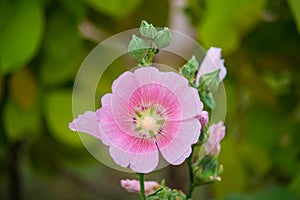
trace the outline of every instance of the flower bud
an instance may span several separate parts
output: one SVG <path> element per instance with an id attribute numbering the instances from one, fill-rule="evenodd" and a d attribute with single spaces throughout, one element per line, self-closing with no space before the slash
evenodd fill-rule
<path id="1" fill-rule="evenodd" d="M 206 111 L 201 111 L 200 115 L 196 116 L 196 117 L 200 122 L 202 128 L 203 130 L 203 127 L 208 125 L 209 121 L 209 113 Z"/>
<path id="2" fill-rule="evenodd" d="M 146 42 L 142 39 L 134 35 L 133 35 L 131 40 L 128 46 L 128 51 L 131 56 L 139 59 L 144 57 L 146 53 L 147 49 L 147 47 Z"/>
<path id="3" fill-rule="evenodd" d="M 219 122 L 219 123 L 211 125 L 209 128 L 209 131 L 210 135 L 207 141 L 203 146 L 207 154 L 209 153 L 212 156 L 218 155 L 220 153 L 221 147 L 220 143 L 223 138 L 224 138 L 225 134 L 225 127 L 222 121 Z"/>
<path id="4" fill-rule="evenodd" d="M 167 47 L 171 42 L 173 38 L 172 37 L 171 33 L 169 29 L 165 27 L 163 30 L 161 30 L 158 32 L 154 42 L 155 42 L 156 45 L 159 49 Z"/>
<path id="5" fill-rule="evenodd" d="M 154 39 L 156 37 L 157 33 L 157 31 L 153 25 L 148 23 L 147 21 L 143 20 L 140 26 L 140 31 L 141 35 L 145 37 L 150 39 Z"/>
<path id="6" fill-rule="evenodd" d="M 131 180 L 127 179 L 125 180 L 121 180 L 121 186 L 127 190 L 127 191 L 135 193 L 140 193 L 140 182 L 137 180 Z M 145 187 L 145 191 L 146 195 L 149 195 L 155 192 L 160 186 L 160 184 L 154 181 L 145 181 L 144 185 Z"/>

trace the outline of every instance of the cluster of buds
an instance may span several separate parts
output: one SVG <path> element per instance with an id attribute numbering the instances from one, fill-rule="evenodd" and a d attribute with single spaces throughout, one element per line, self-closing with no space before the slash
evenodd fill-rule
<path id="1" fill-rule="evenodd" d="M 150 66 L 152 63 L 152 59 L 154 55 L 158 53 L 160 49 L 167 47 L 171 42 L 173 38 L 169 29 L 165 27 L 165 28 L 159 31 L 157 31 L 155 27 L 151 24 L 150 25 L 147 21 L 143 20 L 141 24 L 139 29 L 140 31 L 141 37 L 139 37 L 135 35 L 133 35 L 131 40 L 128 46 L 128 49 L 129 55 L 137 59 L 138 59 L 140 65 L 143 66 Z"/>

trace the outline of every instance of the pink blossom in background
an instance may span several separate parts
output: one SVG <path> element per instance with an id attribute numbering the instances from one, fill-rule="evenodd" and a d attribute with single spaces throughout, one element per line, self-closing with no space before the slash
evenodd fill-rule
<path id="1" fill-rule="evenodd" d="M 219 78 L 220 83 L 225 77 L 227 73 L 226 67 L 224 65 L 224 61 L 225 60 L 221 59 L 221 49 L 219 48 L 214 47 L 210 47 L 207 51 L 206 55 L 199 68 L 196 78 L 196 83 L 197 87 L 199 85 L 199 81 L 201 76 L 215 71 L 219 69 L 220 69 Z"/>
<path id="2" fill-rule="evenodd" d="M 221 147 L 220 143 L 223 138 L 224 138 L 225 134 L 225 127 L 222 121 L 219 122 L 219 123 L 211 125 L 209 128 L 209 137 L 206 143 L 204 144 L 203 145 L 204 148 L 206 153 L 212 155 L 212 156 L 217 155 L 220 153 Z"/>
<path id="3" fill-rule="evenodd" d="M 140 193 L 140 182 L 137 180 L 131 180 L 127 179 L 125 180 L 121 180 L 121 186 L 127 190 L 127 191 L 135 193 Z M 160 186 L 160 184 L 154 181 L 145 181 L 144 183 L 145 189 L 145 193 L 147 196 L 155 192 Z"/>
<path id="4" fill-rule="evenodd" d="M 112 92 L 103 96 L 101 100 L 103 106 L 95 112 L 88 111 L 74 120 L 69 126 L 71 130 L 85 132 L 101 140 L 104 144 L 109 146 L 109 150 L 110 154 L 116 163 L 123 167 L 130 167 L 134 172 L 147 173 L 152 171 L 157 167 L 159 160 L 159 151 L 167 162 L 174 165 L 180 165 L 191 153 L 191 145 L 197 142 L 200 134 L 201 125 L 196 116 L 199 116 L 203 108 L 203 105 L 195 88 L 189 87 L 188 82 L 185 78 L 173 72 L 161 72 L 153 67 L 144 67 L 138 69 L 133 72 L 126 72 L 119 76 L 114 82 L 112 86 Z"/>

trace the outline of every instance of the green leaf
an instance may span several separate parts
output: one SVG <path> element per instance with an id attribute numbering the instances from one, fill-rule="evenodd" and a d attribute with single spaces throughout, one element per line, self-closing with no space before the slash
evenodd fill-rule
<path id="1" fill-rule="evenodd" d="M 62 11 L 58 10 L 50 15 L 48 24 L 47 31 L 43 48 L 42 58 L 42 62 L 39 74 L 44 85 L 56 85 L 64 83 L 69 81 L 74 78 L 79 67 L 83 60 L 85 53 L 83 46 L 82 40 L 79 35 L 79 33 L 76 22 L 68 15 Z"/>
<path id="2" fill-rule="evenodd" d="M 0 45 L 0 72 L 5 74 L 13 71 L 18 68 L 25 66 L 35 55 L 39 47 L 41 40 L 44 27 L 44 19 L 43 8 L 39 1 L 29 0 L 30 1 L 23 0 L 18 1 L 5 1 L 0 3 Z"/>
<path id="3" fill-rule="evenodd" d="M 80 147 L 83 146 L 79 137 L 78 134 L 72 131 L 68 128 L 69 123 L 73 120 L 72 111 L 72 92 L 69 90 L 60 90 L 47 94 L 46 99 L 45 106 L 45 111 L 46 121 L 49 128 L 54 137 L 62 143 L 76 147 Z"/>
<path id="4" fill-rule="evenodd" d="M 220 47 L 224 50 L 225 54 L 229 54 L 236 50 L 239 46 L 242 36 L 252 29 L 257 23 L 260 19 L 266 2 L 266 0 L 255 0 L 251 1 L 245 0 L 231 0 L 227 1 L 219 0 L 205 0 L 206 9 L 204 13 L 203 18 L 198 27 L 198 31 L 199 37 L 202 43 L 205 47 L 216 46 Z"/>
<path id="5" fill-rule="evenodd" d="M 25 110 L 20 107 L 14 102 L 11 100 L 9 100 L 6 105 L 4 109 L 4 123 L 8 138 L 12 141 L 21 140 L 19 139 L 34 137 L 40 133 L 40 111 L 39 106 L 36 106 L 31 109 L 27 109 Z"/>
<path id="6" fill-rule="evenodd" d="M 288 0 L 289 5 L 291 10 L 294 17 L 294 19 L 296 23 L 297 28 L 300 35 L 300 1 L 298 0 Z"/>
<path id="7" fill-rule="evenodd" d="M 96 10 L 109 16 L 115 18 L 120 19 L 127 16 L 139 6 L 141 2 L 141 0 L 132 0 L 124 2 L 123 0 L 108 0 L 110 1 L 104 0 L 85 0 L 88 5 L 92 7 Z"/>

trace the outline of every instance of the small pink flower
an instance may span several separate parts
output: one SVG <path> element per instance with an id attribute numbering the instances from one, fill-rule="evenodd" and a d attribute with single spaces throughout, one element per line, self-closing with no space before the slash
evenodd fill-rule
<path id="1" fill-rule="evenodd" d="M 121 186 L 127 190 L 127 191 L 135 193 L 140 193 L 140 182 L 137 180 L 131 180 L 127 179 L 125 180 L 121 180 Z M 160 186 L 160 184 L 154 181 L 145 181 L 144 183 L 145 189 L 145 193 L 147 196 L 155 192 Z"/>
<path id="2" fill-rule="evenodd" d="M 211 125 L 209 128 L 209 133 L 210 133 L 209 137 L 207 141 L 203 146 L 205 150 L 206 153 L 212 155 L 212 156 L 217 155 L 220 153 L 221 147 L 220 143 L 223 138 L 224 138 L 225 134 L 225 126 L 224 126 L 222 121 L 219 122 L 219 123 Z"/>
<path id="3" fill-rule="evenodd" d="M 202 128 L 206 125 L 208 125 L 209 121 L 209 115 L 207 111 L 203 110 L 204 111 L 201 111 L 200 115 L 199 115 L 195 117 L 199 120 L 202 127 Z"/>
<path id="4" fill-rule="evenodd" d="M 211 47 L 210 48 L 207 52 L 205 57 L 200 66 L 196 77 L 196 83 L 197 87 L 199 85 L 199 81 L 201 76 L 215 71 L 219 69 L 220 69 L 219 78 L 220 83 L 225 77 L 227 73 L 226 67 L 224 65 L 224 61 L 225 60 L 221 59 L 221 48 Z"/>
<path id="5" fill-rule="evenodd" d="M 126 72 L 116 79 L 112 86 L 112 94 L 107 94 L 102 97 L 102 107 L 95 112 L 87 112 L 75 119 L 69 126 L 71 130 L 85 132 L 101 140 L 104 144 L 109 146 L 109 151 L 112 157 L 117 164 L 123 167 L 130 167 L 134 172 L 147 173 L 152 171 L 158 166 L 159 156 L 159 151 L 168 163 L 175 165 L 180 165 L 191 153 L 191 145 L 197 142 L 200 134 L 201 125 L 196 117 L 202 112 L 203 105 L 195 88 L 189 87 L 188 82 L 185 78 L 173 72 L 161 72 L 153 67 L 142 67 L 133 72 Z"/>

